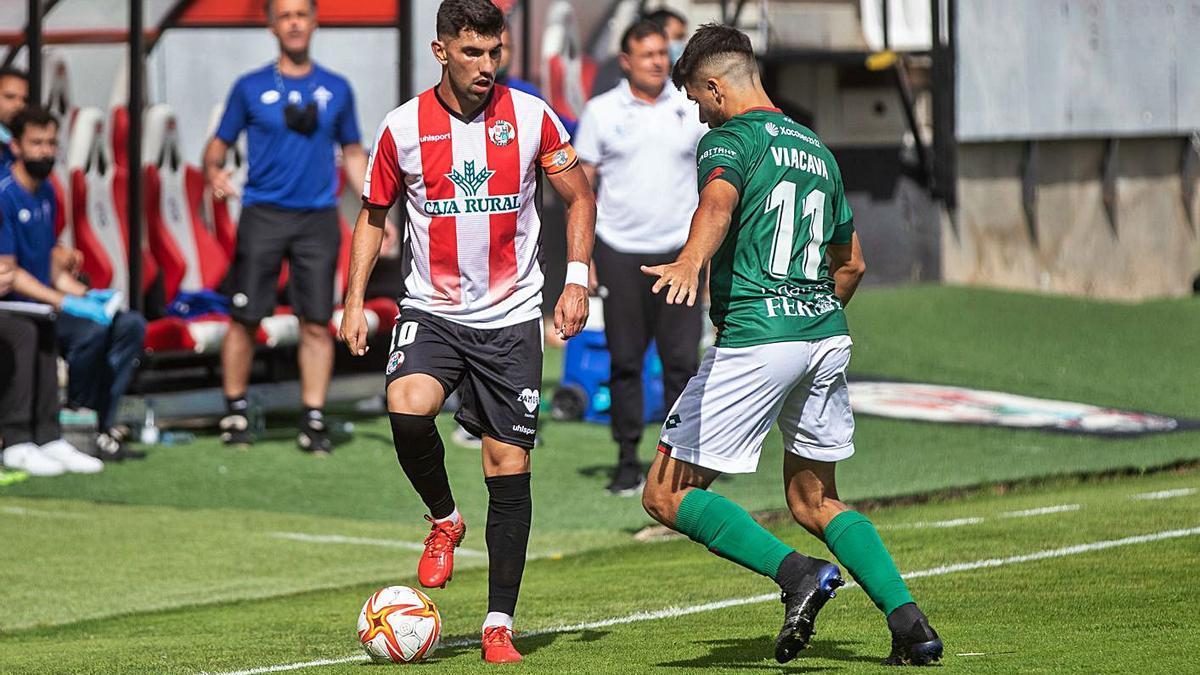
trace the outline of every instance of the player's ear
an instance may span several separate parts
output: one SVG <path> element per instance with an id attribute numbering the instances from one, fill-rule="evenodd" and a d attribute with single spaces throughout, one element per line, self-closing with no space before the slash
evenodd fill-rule
<path id="1" fill-rule="evenodd" d="M 439 38 L 431 42 L 431 50 L 435 58 L 442 66 L 447 66 L 449 58 L 447 46 Z"/>
<path id="2" fill-rule="evenodd" d="M 716 103 L 720 103 L 723 97 L 722 87 L 720 81 L 715 78 L 707 78 L 705 84 L 706 90 Z"/>

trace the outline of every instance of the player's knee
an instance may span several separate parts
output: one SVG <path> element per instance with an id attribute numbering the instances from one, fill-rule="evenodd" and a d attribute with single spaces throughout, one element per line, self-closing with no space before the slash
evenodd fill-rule
<path id="1" fill-rule="evenodd" d="M 303 320 L 300 323 L 302 339 L 321 341 L 331 340 L 332 336 L 326 323 Z"/>
<path id="2" fill-rule="evenodd" d="M 404 377 L 391 383 L 387 389 L 387 400 L 389 412 L 431 416 L 436 415 L 440 410 L 444 400 L 444 392 L 440 384 L 431 377 L 421 374 Z"/>
<path id="3" fill-rule="evenodd" d="M 642 493 L 642 505 L 647 514 L 656 521 L 669 527 L 673 527 L 675 513 L 674 498 L 670 490 L 647 482 Z"/>

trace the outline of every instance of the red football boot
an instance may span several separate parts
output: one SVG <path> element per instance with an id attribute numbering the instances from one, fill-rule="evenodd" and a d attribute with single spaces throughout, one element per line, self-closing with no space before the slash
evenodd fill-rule
<path id="1" fill-rule="evenodd" d="M 481 647 L 483 661 L 490 663 L 511 663 L 523 661 L 523 657 L 514 647 L 512 643 L 512 630 L 504 626 L 489 626 L 484 629 Z"/>
<path id="2" fill-rule="evenodd" d="M 418 563 L 418 580 L 421 585 L 428 588 L 443 587 L 452 579 L 454 556 L 454 549 L 459 546 L 465 535 L 466 528 L 465 521 L 461 517 L 457 523 L 451 521 L 435 522 L 430 516 L 425 516 L 432 524 L 431 532 L 425 540 L 425 550 Z"/>

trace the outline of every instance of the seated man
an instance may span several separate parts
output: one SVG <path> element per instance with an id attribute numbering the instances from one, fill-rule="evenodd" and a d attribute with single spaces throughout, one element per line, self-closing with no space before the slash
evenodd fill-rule
<path id="1" fill-rule="evenodd" d="M 114 427 L 118 403 L 132 379 L 140 358 L 145 330 L 145 318 L 134 312 L 115 312 L 112 291 L 90 290 L 73 276 L 83 259 L 77 252 L 65 252 L 55 247 L 54 223 L 57 204 L 48 177 L 53 165 L 57 144 L 58 121 L 47 110 L 30 106 L 16 116 L 10 126 L 14 159 L 9 175 L 0 180 L 0 220 L 11 235 L 17 268 L 11 291 L 20 298 L 53 305 L 61 312 L 55 324 L 58 346 L 67 362 L 69 375 L 68 403 L 96 410 L 99 422 L 97 444 L 102 459 L 112 461 L 145 456 L 124 446 L 122 436 Z"/>
<path id="2" fill-rule="evenodd" d="M 36 476 L 54 476 L 65 472 L 96 473 L 103 469 L 103 462 L 81 452 L 62 438 L 59 417 L 57 362 L 54 325 L 49 321 L 39 321 L 0 310 L 0 437 L 4 466 Z M 6 223 L 0 220 L 0 298 L 10 291 L 16 268 L 13 262 L 13 237 Z M 0 476 L 0 485 L 6 484 L 14 474 L 6 472 Z"/>

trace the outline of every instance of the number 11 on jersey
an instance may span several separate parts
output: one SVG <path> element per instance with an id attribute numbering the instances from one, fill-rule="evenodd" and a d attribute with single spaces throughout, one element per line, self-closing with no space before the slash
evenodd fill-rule
<path id="1" fill-rule="evenodd" d="M 772 191 L 766 205 L 766 212 L 776 211 L 776 225 L 769 265 L 769 273 L 775 278 L 788 278 L 791 266 L 793 246 L 797 235 L 797 220 L 795 216 L 796 184 L 790 181 L 780 181 Z M 801 219 L 810 217 L 809 228 L 811 235 L 803 253 L 802 274 L 806 280 L 816 281 L 819 273 L 821 260 L 821 246 L 824 242 L 824 222 L 825 194 L 820 190 L 813 189 L 804 199 Z"/>

